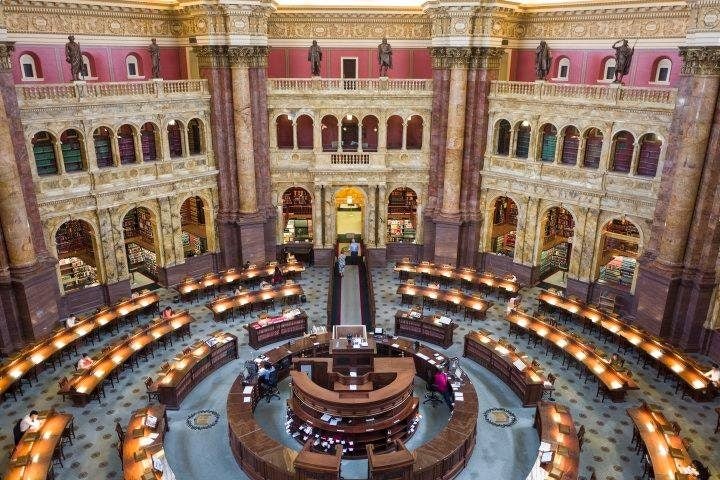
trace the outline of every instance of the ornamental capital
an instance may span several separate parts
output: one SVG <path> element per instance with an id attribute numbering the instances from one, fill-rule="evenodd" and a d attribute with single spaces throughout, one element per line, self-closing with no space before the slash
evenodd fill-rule
<path id="1" fill-rule="evenodd" d="M 243 66 L 249 68 L 262 68 L 267 66 L 267 62 L 269 51 L 269 47 L 265 46 L 233 46 L 228 48 L 228 58 L 230 66 Z"/>
<path id="2" fill-rule="evenodd" d="M 681 46 L 678 51 L 683 60 L 682 73 L 686 75 L 720 75 L 720 47 L 700 46 L 695 47 Z"/>
<path id="3" fill-rule="evenodd" d="M 8 70 L 12 68 L 11 61 L 11 56 L 14 49 L 14 42 L 0 42 L 0 70 Z"/>
<path id="4" fill-rule="evenodd" d="M 431 52 L 434 69 L 445 69 L 457 67 L 492 69 L 499 69 L 502 56 L 505 49 L 492 47 L 432 47 Z"/>

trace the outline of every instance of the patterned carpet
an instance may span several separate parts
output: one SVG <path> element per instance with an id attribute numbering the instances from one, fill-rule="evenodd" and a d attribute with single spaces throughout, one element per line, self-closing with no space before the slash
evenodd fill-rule
<path id="1" fill-rule="evenodd" d="M 655 379 L 656 372 L 649 367 L 643 370 L 628 353 L 624 355 L 641 389 L 629 393 L 626 403 L 615 404 L 595 398 L 596 383 L 578 380 L 577 368 L 562 367 L 560 358 L 545 358 L 543 347 L 528 347 L 526 339 L 512 339 L 519 349 L 537 358 L 546 370 L 557 375 L 555 399 L 569 406 L 577 424 L 587 426 L 586 442 L 581 457 L 581 472 L 586 479 L 594 469 L 599 479 L 611 480 L 640 478 L 640 460 L 630 445 L 632 427 L 624 409 L 639 404 L 641 399 L 663 406 L 666 418 L 679 422 L 683 435 L 692 440 L 691 454 L 707 464 L 717 480 L 720 470 L 720 456 L 711 452 L 718 447 L 718 436 L 713 433 L 716 422 L 715 403 L 699 404 L 690 399 L 680 400 L 671 382 L 664 383 Z M 147 404 L 143 375 L 138 372 L 123 372 L 115 389 L 106 388 L 106 398 L 82 408 L 73 407 L 56 395 L 58 378 L 71 373 L 76 358 L 54 371 L 42 372 L 31 387 L 24 386 L 25 395 L 16 402 L 10 399 L 0 405 L 0 443 L 7 453 L 0 458 L 0 472 L 6 472 L 12 444 L 12 424 L 29 410 L 53 408 L 74 414 L 77 438 L 73 445 L 65 448 L 65 466 L 56 470 L 58 480 L 122 478 L 120 462 L 116 452 L 115 420 L 127 425 L 130 412 Z M 190 305 L 173 305 L 174 309 L 188 308 L 197 321 L 191 325 L 192 338 L 155 352 L 155 357 L 141 364 L 141 369 L 149 374 L 157 371 L 160 365 L 195 340 L 221 327 L 239 336 L 241 359 L 217 372 L 187 397 L 180 412 L 170 412 L 171 430 L 168 434 L 168 458 L 179 480 L 193 480 L 197 478 L 232 479 L 246 478 L 236 467 L 226 444 L 225 393 L 234 379 L 241 361 L 255 357 L 256 352 L 247 346 L 247 335 L 241 325 L 251 319 L 237 319 L 227 325 L 214 323 L 203 302 Z M 531 467 L 538 437 L 531 428 L 532 408 L 522 408 L 510 389 L 471 361 L 462 358 L 461 363 L 468 373 L 481 399 L 477 446 L 468 466 L 457 479 L 522 480 Z M 401 305 L 395 292 L 399 281 L 388 264 L 388 268 L 373 271 L 378 325 L 392 332 L 394 313 Z M 309 268 L 301 280 L 309 302 L 303 305 L 312 324 L 324 325 L 328 276 L 327 268 Z M 483 327 L 500 337 L 507 336 L 508 326 L 503 319 L 504 301 L 489 310 L 487 320 L 471 323 L 458 318 L 461 325 L 455 332 L 455 344 L 446 351 L 448 356 L 461 356 L 463 337 L 471 328 Z M 77 349 L 92 355 L 115 337 L 107 332 L 98 343 Z M 536 307 L 537 288 L 524 292 L 524 304 L 529 310 Z M 171 302 L 174 292 L 161 289 L 161 307 Z M 193 442 L 208 445 L 200 460 Z M 515 422 L 501 422 L 503 409 L 516 418 Z M 483 413 L 491 409 L 489 419 L 508 426 L 495 426 L 485 420 Z M 186 465 L 202 464 L 202 476 Z M 127 334 L 132 327 L 122 328 L 119 335 Z M 490 472 L 507 472 L 500 476 Z"/>

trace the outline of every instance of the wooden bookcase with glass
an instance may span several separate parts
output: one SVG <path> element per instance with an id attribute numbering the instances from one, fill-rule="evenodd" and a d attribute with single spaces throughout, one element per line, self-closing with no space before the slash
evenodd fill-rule
<path id="1" fill-rule="evenodd" d="M 403 242 L 412 243 L 416 240 L 417 218 L 417 195 L 412 189 L 406 188 L 399 188 L 394 190 L 390 193 L 388 201 L 387 224 L 387 242 Z"/>
<path id="2" fill-rule="evenodd" d="M 304 242 L 312 242 L 313 238 L 312 201 L 309 193 L 305 189 L 298 187 L 293 187 L 285 191 L 282 198 L 283 204 L 283 222 L 284 226 L 283 235 L 283 243 Z"/>

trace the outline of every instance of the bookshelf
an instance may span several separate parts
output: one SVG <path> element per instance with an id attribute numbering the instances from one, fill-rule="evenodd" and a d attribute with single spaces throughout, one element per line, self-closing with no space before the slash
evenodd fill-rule
<path id="1" fill-rule="evenodd" d="M 579 134 L 576 129 L 572 128 L 567 131 L 564 137 L 563 146 L 561 156 L 561 163 L 567 165 L 574 165 L 577 163 L 577 159 L 579 146 Z"/>
<path id="2" fill-rule="evenodd" d="M 401 311 L 396 312 L 395 319 L 395 327 L 394 334 L 397 336 L 404 336 L 428 342 L 448 348 L 453 344 L 453 332 L 459 325 L 447 319 L 448 323 L 444 323 L 439 316 L 427 316 L 421 315 L 421 312 L 413 310 L 409 311 Z"/>
<path id="3" fill-rule="evenodd" d="M 98 167 L 102 168 L 113 167 L 113 159 L 111 142 L 112 134 L 108 128 L 104 127 L 100 127 L 95 132 L 93 136 L 94 138 L 94 145 Z"/>
<path id="4" fill-rule="evenodd" d="M 178 123 L 174 123 L 168 126 L 168 131 L 167 129 L 168 136 L 169 150 L 171 158 L 179 157 L 182 156 L 182 145 L 180 125 Z"/>
<path id="5" fill-rule="evenodd" d="M 62 152 L 64 168 L 66 172 L 73 172 L 82 171 L 84 167 L 83 162 L 81 145 L 79 135 L 76 130 L 66 130 L 61 136 L 61 152 Z"/>
<path id="6" fill-rule="evenodd" d="M 141 144 L 143 159 L 145 162 L 157 160 L 156 141 L 154 129 L 145 129 L 145 126 L 141 132 Z"/>
<path id="7" fill-rule="evenodd" d="M 78 257 L 69 257 L 59 259 L 58 263 L 59 267 L 63 291 L 66 292 L 83 288 L 97 284 L 97 269 L 93 266 L 87 263 L 82 259 Z"/>
<path id="8" fill-rule="evenodd" d="M 293 309 L 284 314 L 273 317 L 262 318 L 255 322 L 249 324 L 247 328 L 249 336 L 248 344 L 254 349 L 258 349 L 262 347 L 279 341 L 303 336 L 307 331 L 307 322 L 308 318 L 306 313 L 299 309 Z"/>
<path id="9" fill-rule="evenodd" d="M 291 187 L 284 192 L 283 197 L 283 216 L 285 227 L 283 234 L 283 243 L 298 242 L 311 242 L 313 237 L 312 204 L 312 200 L 309 193 L 305 189 L 298 187 Z"/>
<path id="10" fill-rule="evenodd" d="M 516 237 L 517 220 L 518 212 L 517 206 L 514 201 L 507 197 L 501 197 L 496 200 L 493 215 L 493 223 L 491 232 L 492 242 L 491 248 L 494 253 L 509 256 L 513 256 Z"/>
<path id="11" fill-rule="evenodd" d="M 541 151 L 541 161 L 550 163 L 554 162 L 557 143 L 557 138 L 556 133 L 554 129 L 549 133 L 544 133 L 542 142 Z"/>
<path id="12" fill-rule="evenodd" d="M 36 134 L 32 141 L 33 147 L 33 153 L 35 160 L 38 176 L 58 174 L 58 166 L 52 138 L 48 132 L 41 132 Z"/>
<path id="13" fill-rule="evenodd" d="M 531 135 L 531 130 L 529 126 L 520 126 L 518 130 L 516 145 L 516 149 L 515 156 L 519 158 L 527 158 L 529 154 L 530 139 Z"/>
<path id="14" fill-rule="evenodd" d="M 500 155 L 509 155 L 510 146 L 511 128 L 510 123 L 506 120 L 501 120 L 498 125 L 497 153 Z"/>
<path id="15" fill-rule="evenodd" d="M 625 173 L 629 173 L 630 171 L 632 157 L 634 148 L 633 141 L 633 137 L 625 132 L 622 132 L 617 135 L 614 146 L 612 170 L 616 172 Z"/>
<path id="16" fill-rule="evenodd" d="M 417 194 L 411 188 L 397 188 L 390 193 L 388 200 L 387 233 L 387 242 L 406 242 L 411 243 L 415 241 L 416 233 Z"/>
<path id="17" fill-rule="evenodd" d="M 540 260 L 540 276 L 544 278 L 559 270 L 562 271 L 567 271 L 569 267 L 569 260 L 571 249 L 571 244 L 567 242 L 560 242 L 545 250 L 541 251 Z"/>
<path id="18" fill-rule="evenodd" d="M 547 220 L 545 226 L 545 235 L 546 239 L 551 237 L 560 236 L 566 238 L 571 238 L 574 233 L 574 221 L 572 215 L 566 210 L 558 207 L 554 207 L 547 212 Z"/>
<path id="19" fill-rule="evenodd" d="M 599 281 L 617 286 L 624 289 L 630 289 L 632 285 L 637 265 L 637 259 L 625 256 L 613 255 L 609 261 L 605 265 L 601 266 L 599 276 Z"/>
<path id="20" fill-rule="evenodd" d="M 652 177 L 656 176 L 662 142 L 653 135 L 649 138 L 643 138 L 640 149 L 637 168 L 637 175 Z"/>
<path id="21" fill-rule="evenodd" d="M 638 263 L 640 234 L 637 227 L 633 223 L 626 220 L 614 219 L 605 226 L 603 231 L 602 250 L 598 280 L 627 290 L 631 289 Z"/>
<path id="22" fill-rule="evenodd" d="M 591 131 L 586 138 L 585 151 L 585 155 L 583 163 L 583 167 L 597 169 L 599 167 L 603 143 L 603 138 L 601 132 Z"/>
<path id="23" fill-rule="evenodd" d="M 189 123 L 187 132 L 188 136 L 188 142 L 189 154 L 194 155 L 202 153 L 202 149 L 200 128 L 198 120 L 193 119 Z"/>
<path id="24" fill-rule="evenodd" d="M 126 245 L 126 251 L 130 270 L 142 270 L 154 279 L 157 275 L 157 256 L 155 252 L 155 246 L 153 230 L 153 221 L 150 212 L 143 208 L 135 208 L 126 215 L 123 221 L 123 228 Z"/>
<path id="25" fill-rule="evenodd" d="M 119 150 L 120 162 L 122 165 L 136 163 L 136 158 L 134 141 L 134 137 L 131 135 L 123 135 L 118 137 L 118 146 Z"/>

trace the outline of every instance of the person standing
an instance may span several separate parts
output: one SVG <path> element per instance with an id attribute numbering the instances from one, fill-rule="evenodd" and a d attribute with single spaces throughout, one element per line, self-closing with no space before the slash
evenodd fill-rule
<path id="1" fill-rule="evenodd" d="M 278 265 L 276 265 L 274 271 L 272 278 L 272 281 L 273 285 L 277 285 L 283 283 L 284 279 L 283 273 Z"/>
<path id="2" fill-rule="evenodd" d="M 351 259 L 350 264 L 355 266 L 358 262 L 359 252 L 360 247 L 359 243 L 356 242 L 354 238 L 352 238 L 349 248 Z"/>

